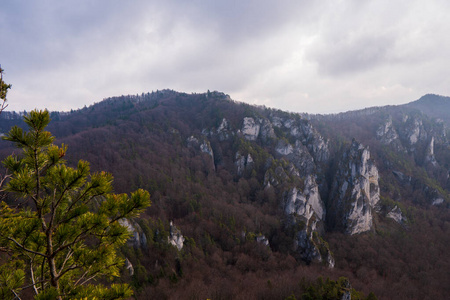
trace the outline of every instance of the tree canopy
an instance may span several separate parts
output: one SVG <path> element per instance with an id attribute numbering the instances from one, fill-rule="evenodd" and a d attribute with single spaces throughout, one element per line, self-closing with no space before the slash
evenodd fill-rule
<path id="1" fill-rule="evenodd" d="M 16 197 L 13 203 L 0 202 L 0 249 L 8 259 L 0 267 L 0 299 L 19 298 L 22 291 L 32 289 L 36 299 L 76 299 L 85 298 L 118 299 L 128 297 L 133 293 L 127 284 L 113 284 L 107 287 L 100 284 L 98 280 L 111 279 L 119 275 L 124 259 L 117 254 L 118 247 L 124 245 L 130 234 L 127 228 L 118 222 L 123 219 L 135 217 L 151 204 L 149 192 L 140 189 L 130 195 L 124 194 L 113 194 L 112 189 L 112 175 L 104 172 L 90 174 L 89 162 L 80 160 L 76 168 L 68 167 L 64 159 L 67 147 L 54 145 L 54 136 L 44 128 L 50 123 L 49 112 L 34 110 L 24 117 L 25 122 L 29 128 L 27 132 L 15 125 L 3 139 L 12 142 L 21 150 L 21 154 L 8 156 L 3 162 L 8 171 L 8 179 L 3 191 Z"/>
<path id="2" fill-rule="evenodd" d="M 11 84 L 6 84 L 3 80 L 3 74 L 4 70 L 1 68 L 1 64 L 0 66 L 0 102 L 1 100 L 0 107 L 0 112 L 4 110 L 8 105 L 6 102 L 7 100 L 6 98 L 8 90 L 9 89 L 11 88 Z"/>

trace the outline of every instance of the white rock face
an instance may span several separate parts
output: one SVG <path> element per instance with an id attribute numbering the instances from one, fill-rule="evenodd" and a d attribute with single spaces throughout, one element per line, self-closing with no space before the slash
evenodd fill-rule
<path id="1" fill-rule="evenodd" d="M 273 186 L 277 186 L 282 182 L 290 179 L 288 175 L 285 171 L 283 167 L 279 166 L 277 167 L 276 167 L 274 171 L 270 170 L 266 172 L 264 179 L 264 186 L 266 187 Z"/>
<path id="2" fill-rule="evenodd" d="M 377 205 L 380 199 L 379 178 L 378 171 L 374 163 L 370 158 L 370 153 L 368 149 L 354 140 L 349 150 L 345 155 L 341 163 L 332 188 L 334 209 L 332 213 L 336 222 L 341 225 L 346 233 L 351 235 L 360 233 L 371 230 L 373 226 L 372 217 L 372 212 L 377 209 Z"/>
<path id="3" fill-rule="evenodd" d="M 406 217 L 403 216 L 401 209 L 397 206 L 395 206 L 387 215 L 387 217 L 392 219 L 396 221 L 397 223 L 402 224 L 406 221 Z"/>
<path id="4" fill-rule="evenodd" d="M 172 220 L 170 223 L 170 233 L 168 239 L 169 244 L 170 244 L 177 248 L 179 252 L 180 251 L 181 251 L 183 247 L 185 239 L 181 232 L 178 228 L 174 226 Z"/>
<path id="5" fill-rule="evenodd" d="M 316 162 L 323 162 L 328 160 L 329 156 L 328 141 L 325 140 L 312 125 L 309 121 L 303 120 L 295 120 L 290 118 L 284 119 L 277 117 L 272 117 L 272 123 L 277 127 L 283 127 L 289 130 L 289 134 L 303 144 Z"/>
<path id="6" fill-rule="evenodd" d="M 276 152 L 281 155 L 286 156 L 293 153 L 294 151 L 294 149 L 292 145 L 282 140 L 280 140 L 277 145 L 275 149 Z"/>
<path id="7" fill-rule="evenodd" d="M 322 231 L 323 227 L 323 221 L 325 217 L 325 208 L 320 196 L 317 183 L 313 174 L 305 176 L 301 186 L 291 188 L 285 193 L 284 202 L 284 211 L 287 216 L 291 218 L 293 224 L 303 224 L 301 230 L 296 233 L 295 244 L 295 248 L 304 260 L 309 261 L 325 262 L 330 267 L 334 267 L 334 260 L 329 252 L 325 253 L 321 253 L 319 249 L 322 248 L 320 239 L 314 239 L 314 235 Z M 278 169 L 275 173 L 280 173 L 278 177 L 301 176 L 292 165 L 293 170 L 289 171 L 290 176 Z M 280 182 L 285 182 L 285 179 Z"/>
<path id="8" fill-rule="evenodd" d="M 384 124 L 383 124 L 377 129 L 376 134 L 377 138 L 385 145 L 389 145 L 395 142 L 400 145 L 399 138 L 399 136 L 393 125 L 391 116 L 389 116 L 389 117 Z"/>
<path id="9" fill-rule="evenodd" d="M 141 247 L 146 247 L 147 245 L 147 240 L 145 235 L 141 227 L 135 221 L 127 219 L 123 219 L 119 220 L 120 225 L 127 227 L 128 230 L 132 235 L 128 241 L 129 242 L 136 248 Z"/>
<path id="10" fill-rule="evenodd" d="M 250 141 L 255 141 L 257 138 L 259 134 L 260 130 L 260 125 L 253 118 L 249 117 L 245 117 L 243 121 L 243 125 L 241 131 L 244 136 L 244 138 Z"/>
<path id="11" fill-rule="evenodd" d="M 266 172 L 265 177 L 265 183 L 266 187 L 271 185 L 277 188 L 279 184 L 296 180 L 300 183 L 284 191 L 283 202 L 284 213 L 288 216 L 292 223 L 300 225 L 302 229 L 296 233 L 294 244 L 297 253 L 305 260 L 309 262 L 313 261 L 326 263 L 329 267 L 334 267 L 334 260 L 329 251 L 322 253 L 320 249 L 326 249 L 327 247 L 319 237 L 319 233 L 323 231 L 323 221 L 325 217 L 325 206 L 320 196 L 319 189 L 316 179 L 315 166 L 314 160 L 310 151 L 301 141 L 304 137 L 299 127 L 289 120 L 283 120 L 285 126 L 290 126 L 290 134 L 298 134 L 299 138 L 294 145 L 290 144 L 287 140 L 281 139 L 275 147 L 276 157 L 289 161 L 289 165 L 279 166 Z"/>
<path id="12" fill-rule="evenodd" d="M 329 156 L 328 142 L 324 140 L 322 136 L 318 135 L 320 136 L 317 136 L 315 142 L 311 144 L 310 148 L 313 154 L 313 156 L 317 161 L 322 162 L 328 160 Z"/>
<path id="13" fill-rule="evenodd" d="M 323 220 L 325 215 L 325 210 L 318 190 L 318 186 L 314 179 L 312 175 L 308 175 L 305 180 L 305 188 L 301 191 L 295 187 L 290 190 L 286 199 L 285 206 L 285 213 L 288 215 L 296 214 L 295 215 L 304 217 L 306 220 L 305 224 L 309 224 L 309 221 L 315 213 L 317 220 Z"/>
<path id="14" fill-rule="evenodd" d="M 327 264 L 330 269 L 335 267 L 335 260 L 333 256 L 332 257 L 331 253 L 328 253 L 327 258 Z"/>
<path id="15" fill-rule="evenodd" d="M 268 247 L 270 246 L 269 241 L 264 235 L 260 235 L 256 237 L 256 241 L 259 243 L 264 245 Z"/>
<path id="16" fill-rule="evenodd" d="M 444 199 L 442 198 L 437 198 L 433 200 L 432 205 L 438 205 L 443 203 L 444 201 Z"/>
<path id="17" fill-rule="evenodd" d="M 274 130 L 271 123 L 267 120 L 264 120 L 262 125 L 260 129 L 260 135 L 263 141 L 267 141 L 276 137 Z"/>
<path id="18" fill-rule="evenodd" d="M 240 152 L 237 152 L 235 158 L 235 165 L 237 168 L 237 173 L 240 177 L 242 175 L 245 169 L 246 161 L 245 157 L 240 154 Z"/>
<path id="19" fill-rule="evenodd" d="M 200 149 L 203 153 L 207 153 L 209 155 L 213 158 L 214 156 L 213 151 L 211 147 L 209 142 L 205 140 L 204 140 L 202 144 L 200 144 Z"/>
<path id="20" fill-rule="evenodd" d="M 221 123 L 216 132 L 218 135 L 220 141 L 224 141 L 229 139 L 232 134 L 230 131 L 230 125 L 227 119 L 223 118 Z"/>
<path id="21" fill-rule="evenodd" d="M 438 164 L 435 157 L 434 152 L 434 137 L 431 137 L 430 143 L 429 144 L 427 148 L 425 160 L 430 163 L 434 166 L 437 166 Z"/>
<path id="22" fill-rule="evenodd" d="M 402 135 L 407 141 L 409 145 L 410 149 L 408 150 L 413 151 L 415 150 L 414 146 L 419 142 L 419 140 L 425 141 L 427 137 L 427 133 L 423 125 L 422 120 L 414 117 L 410 117 L 412 118 L 405 118 L 405 122 Z"/>
<path id="23" fill-rule="evenodd" d="M 129 275 L 132 276 L 134 275 L 134 270 L 133 266 L 129 260 L 128 259 L 127 257 L 125 260 L 125 268 L 129 271 Z"/>
<path id="24" fill-rule="evenodd" d="M 215 170 L 214 157 L 214 153 L 209 141 L 206 138 L 202 137 L 199 139 L 193 136 L 190 136 L 187 140 L 187 142 L 188 146 L 193 148 L 195 149 L 199 149 L 202 153 L 206 153 L 210 156 L 211 160 L 210 159 L 211 168 Z"/>
<path id="25" fill-rule="evenodd" d="M 218 129 L 217 128 L 217 133 L 219 133 L 223 132 L 228 129 L 229 129 L 229 124 L 228 119 L 227 121 L 224 117 L 223 119 Z"/>
<path id="26" fill-rule="evenodd" d="M 420 129 L 421 121 L 415 120 L 414 122 L 414 126 L 412 131 L 411 132 L 409 136 L 410 145 L 412 145 L 416 144 L 419 139 L 420 131 Z"/>
<path id="27" fill-rule="evenodd" d="M 283 126 L 283 122 L 281 118 L 276 116 L 272 117 L 271 119 L 273 126 L 279 127 L 279 128 Z"/>
<path id="28" fill-rule="evenodd" d="M 302 143 L 307 145 L 307 147 L 314 159 L 319 162 L 323 162 L 329 158 L 329 154 L 328 143 L 315 129 L 310 122 L 304 122 L 300 124 L 303 132 L 304 138 Z"/>
<path id="29" fill-rule="evenodd" d="M 240 177 L 247 169 L 251 168 L 254 162 L 252 156 L 249 154 L 247 154 L 247 156 L 240 155 L 242 154 L 238 151 L 235 156 L 235 165 L 237 169 L 237 173 Z"/>
<path id="30" fill-rule="evenodd" d="M 190 136 L 187 140 L 188 145 L 197 144 L 199 143 L 199 140 L 193 136 Z"/>

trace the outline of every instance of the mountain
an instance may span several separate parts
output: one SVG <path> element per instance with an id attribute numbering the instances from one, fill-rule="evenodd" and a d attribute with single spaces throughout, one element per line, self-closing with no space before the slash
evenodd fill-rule
<path id="1" fill-rule="evenodd" d="M 223 93 L 188 94 L 164 90 L 140 95 L 109 98 L 88 107 L 68 113 L 53 112 L 49 129 L 57 138 L 57 143 L 68 144 L 68 160 L 72 165 L 81 158 L 89 161 L 94 171 L 104 170 L 114 174 L 116 192 L 129 192 L 139 187 L 151 191 L 153 204 L 141 219 L 128 221 L 133 234 L 129 246 L 123 249 L 130 273 L 124 272 L 122 280 L 129 281 L 136 287 L 140 298 L 227 298 L 284 299 L 293 294 L 299 298 L 319 275 L 336 279 L 345 275 L 353 287 L 367 295 L 373 291 L 380 299 L 445 298 L 448 293 L 450 258 L 446 253 L 450 242 L 450 188 L 449 171 L 450 157 L 448 133 L 449 98 L 429 94 L 406 105 L 379 107 L 332 115 L 297 114 L 236 102 Z M 0 132 L 7 132 L 12 125 L 23 126 L 22 114 L 3 112 L 0 118 Z M 14 151 L 7 142 L 1 141 L 0 154 L 2 158 Z"/>
<path id="2" fill-rule="evenodd" d="M 450 126 L 450 97 L 446 97 L 432 94 L 427 94 L 419 99 L 406 105 L 409 109 L 410 108 L 416 109 L 422 112 L 431 117 L 443 120 L 447 126 Z"/>

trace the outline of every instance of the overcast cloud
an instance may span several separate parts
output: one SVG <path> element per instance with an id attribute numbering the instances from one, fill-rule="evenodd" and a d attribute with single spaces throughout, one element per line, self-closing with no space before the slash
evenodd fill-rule
<path id="1" fill-rule="evenodd" d="M 167 88 L 189 93 L 217 90 L 228 94 L 235 100 L 298 112 L 330 113 L 391 104 L 401 104 L 415 100 L 427 93 L 450 95 L 450 2 L 445 0 L 413 1 L 366 1 L 362 0 L 346 1 L 327 0 L 317 1 L 218 1 L 201 0 L 185 1 L 53 0 L 39 1 L 3 0 L 0 9 L 0 63 L 5 71 L 4 79 L 14 86 L 9 95 L 10 110 L 30 110 L 34 108 L 57 110 L 77 109 L 111 96 L 142 93 Z"/>

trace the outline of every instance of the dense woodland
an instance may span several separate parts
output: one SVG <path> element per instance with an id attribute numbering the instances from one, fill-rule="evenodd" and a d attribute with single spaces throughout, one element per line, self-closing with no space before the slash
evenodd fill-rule
<path id="1" fill-rule="evenodd" d="M 51 113 L 52 120 L 48 130 L 57 137 L 56 143 L 68 145 L 67 160 L 73 164 L 80 159 L 89 161 L 93 170 L 113 173 L 115 193 L 126 193 L 141 188 L 150 191 L 152 206 L 136 220 L 145 234 L 148 243 L 143 247 L 129 244 L 120 251 L 132 264 L 135 272 L 131 277 L 125 268 L 119 281 L 131 283 L 138 299 L 318 299 L 328 290 L 328 299 L 339 299 L 345 290 L 352 290 L 352 299 L 378 298 L 383 299 L 445 299 L 450 293 L 450 257 L 447 250 L 450 244 L 449 181 L 448 176 L 450 157 L 449 144 L 437 144 L 434 150 L 439 167 L 432 167 L 424 161 L 425 146 L 417 146 L 414 152 L 399 153 L 395 148 L 381 144 L 374 134 L 389 112 L 395 122 L 401 114 L 419 114 L 425 127 L 437 131 L 433 113 L 425 115 L 412 106 L 379 108 L 372 111 L 326 116 L 299 115 L 235 102 L 222 93 L 186 94 L 166 90 L 141 95 L 115 97 L 70 113 Z M 368 146 L 380 172 L 381 210 L 374 218 L 374 230 L 361 234 L 350 236 L 335 230 L 328 224 L 323 237 L 333 254 L 336 264 L 333 269 L 318 263 L 307 263 L 298 257 L 292 245 L 295 230 L 287 225 L 276 189 L 265 187 L 263 170 L 273 146 L 270 141 L 251 143 L 237 136 L 224 141 L 210 138 L 211 147 L 214 151 L 214 164 L 207 154 L 187 145 L 189 136 L 203 137 L 206 130 L 219 127 L 223 118 L 227 119 L 233 128 L 240 128 L 244 116 L 266 118 L 271 112 L 295 119 L 309 120 L 328 141 L 332 156 L 323 169 L 322 197 L 326 199 L 331 177 L 339 159 L 338 153 L 354 138 Z M 236 150 L 251 148 L 255 165 L 252 171 L 238 175 L 234 162 Z M 180 229 L 185 239 L 183 249 L 179 251 L 167 242 L 171 221 Z M 20 114 L 2 113 L 0 132 L 7 132 L 13 124 L 23 125 Z M 395 205 L 400 207 L 407 220 L 401 225 L 385 215 Z M 16 150 L 7 141 L 0 141 L 0 155 L 2 159 Z M 438 191 L 445 201 L 439 205 L 430 205 L 429 190 Z M 407 185 L 397 179 L 394 170 L 411 177 L 413 183 Z M 268 239 L 269 245 L 258 242 L 256 238 L 263 235 Z M 289 136 L 280 131 L 276 135 L 289 140 Z M 445 99 L 446 110 L 450 101 Z"/>

